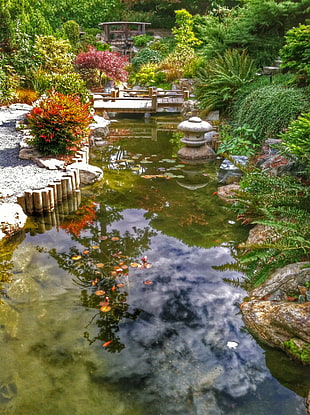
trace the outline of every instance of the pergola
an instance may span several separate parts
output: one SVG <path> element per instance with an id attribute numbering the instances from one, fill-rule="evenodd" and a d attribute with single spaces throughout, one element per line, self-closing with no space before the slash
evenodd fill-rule
<path id="1" fill-rule="evenodd" d="M 118 22 L 107 22 L 99 23 L 99 27 L 102 28 L 105 42 L 113 46 L 128 48 L 132 45 L 132 37 L 146 33 L 146 26 L 151 24 L 144 22 L 134 22 L 120 21 Z"/>

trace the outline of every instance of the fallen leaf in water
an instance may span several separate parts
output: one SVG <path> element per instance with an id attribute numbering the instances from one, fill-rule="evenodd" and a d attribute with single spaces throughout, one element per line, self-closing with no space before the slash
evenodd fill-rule
<path id="1" fill-rule="evenodd" d="M 81 259 L 82 258 L 81 255 L 75 255 L 70 258 L 75 261 Z"/>
<path id="2" fill-rule="evenodd" d="M 93 247 L 91 248 L 96 250 L 100 248 L 98 245 L 94 245 L 95 246 L 91 246 Z"/>
<path id="3" fill-rule="evenodd" d="M 140 264 L 135 262 L 134 262 L 130 264 L 130 266 L 135 268 L 139 267 Z"/>
<path id="4" fill-rule="evenodd" d="M 174 159 L 162 159 L 161 162 L 174 163 L 177 161 Z"/>
<path id="5" fill-rule="evenodd" d="M 126 285 L 124 283 L 120 283 L 118 284 L 117 285 L 118 288 L 122 288 Z"/>
<path id="6" fill-rule="evenodd" d="M 140 161 L 141 164 L 149 164 L 153 162 L 149 160 L 144 160 L 146 159 Z"/>
<path id="7" fill-rule="evenodd" d="M 109 301 L 102 301 L 104 302 L 100 302 L 99 305 L 102 307 L 109 306 Z"/>
<path id="8" fill-rule="evenodd" d="M 143 265 L 145 266 L 143 267 L 148 269 L 152 267 L 152 264 L 150 263 L 146 263 Z"/>
<path id="9" fill-rule="evenodd" d="M 128 266 L 127 265 L 123 265 L 120 267 L 124 270 L 127 270 L 128 268 Z"/>
<path id="10" fill-rule="evenodd" d="M 121 238 L 117 237 L 111 237 L 111 240 L 113 241 L 117 241 Z"/>
<path id="11" fill-rule="evenodd" d="M 84 250 L 83 253 L 85 255 L 89 254 L 90 251 L 88 250 Z"/>
<path id="12" fill-rule="evenodd" d="M 111 310 L 111 307 L 109 306 L 102 306 L 100 309 L 101 312 L 107 312 Z"/>
<path id="13" fill-rule="evenodd" d="M 107 346 L 113 342 L 111 339 L 110 341 L 108 341 L 103 344 L 102 343 L 102 347 L 106 347 Z"/>
<path id="14" fill-rule="evenodd" d="M 106 236 L 102 236 L 98 238 L 101 240 L 106 240 L 109 238 Z"/>
<path id="15" fill-rule="evenodd" d="M 123 262 L 122 260 L 119 264 L 120 267 L 125 264 L 124 260 Z"/>
<path id="16" fill-rule="evenodd" d="M 216 191 L 211 194 L 214 195 L 218 194 L 218 192 Z"/>
<path id="17" fill-rule="evenodd" d="M 96 266 L 98 268 L 103 268 L 104 266 L 104 264 L 102 263 L 97 263 Z"/>
<path id="18" fill-rule="evenodd" d="M 116 289 L 115 285 L 114 287 L 113 285 L 111 288 L 111 291 L 115 291 Z"/>
<path id="19" fill-rule="evenodd" d="M 105 291 L 101 290 L 98 290 L 94 293 L 98 296 L 101 296 L 105 294 Z"/>
<path id="20" fill-rule="evenodd" d="M 91 285 L 93 286 L 97 284 L 99 280 L 98 279 L 97 277 L 95 280 L 92 280 Z"/>
<path id="21" fill-rule="evenodd" d="M 151 285 L 154 283 L 150 280 L 146 280 L 142 283 L 145 285 Z"/>
<path id="22" fill-rule="evenodd" d="M 112 271 L 111 274 L 111 276 L 115 277 L 119 274 L 115 271 Z"/>

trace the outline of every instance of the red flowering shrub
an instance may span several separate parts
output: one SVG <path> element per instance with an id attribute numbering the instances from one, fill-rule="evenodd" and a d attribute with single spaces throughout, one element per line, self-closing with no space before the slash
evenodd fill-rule
<path id="1" fill-rule="evenodd" d="M 104 78 L 112 79 L 111 80 L 124 82 L 128 79 L 128 74 L 125 68 L 128 64 L 128 61 L 126 57 L 122 57 L 119 53 L 116 53 L 108 51 L 98 51 L 93 47 L 89 47 L 89 51 L 80 53 L 76 58 L 75 63 L 78 70 L 86 81 L 91 81 L 91 78 L 96 76 L 96 72 L 100 73 L 99 74 L 99 82 Z"/>
<path id="2" fill-rule="evenodd" d="M 36 107 L 34 107 L 27 117 L 32 136 L 29 143 L 35 146 L 42 154 L 49 155 L 56 155 L 69 154 L 81 146 L 83 142 L 88 138 L 89 130 L 89 126 L 92 120 L 90 112 L 89 104 L 83 104 L 78 96 L 66 95 L 52 91 L 48 97 L 41 100 Z"/>

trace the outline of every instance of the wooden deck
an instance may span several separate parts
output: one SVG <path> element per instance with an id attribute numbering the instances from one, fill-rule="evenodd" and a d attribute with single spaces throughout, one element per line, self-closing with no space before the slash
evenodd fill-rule
<path id="1" fill-rule="evenodd" d="M 104 111 L 108 112 L 125 113 L 147 113 L 170 112 L 180 113 L 184 100 L 188 99 L 190 93 L 186 90 L 172 90 L 168 91 L 158 90 L 154 88 L 150 88 L 147 90 L 112 90 L 110 94 L 107 94 L 102 91 L 98 90 L 92 92 L 93 105 L 95 112 L 100 114 Z"/>

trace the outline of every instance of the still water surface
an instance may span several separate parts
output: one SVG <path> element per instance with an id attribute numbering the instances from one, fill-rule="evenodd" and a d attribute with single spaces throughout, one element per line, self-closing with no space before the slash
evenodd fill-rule
<path id="1" fill-rule="evenodd" d="M 235 260 L 235 245 L 246 240 L 247 230 L 236 223 L 234 215 L 216 195 L 218 162 L 200 166 L 184 166 L 175 157 L 176 149 L 170 129 L 175 129 L 175 121 L 163 118 L 156 120 L 123 120 L 112 126 L 110 144 L 92 152 L 92 162 L 105 169 L 104 181 L 83 190 L 81 203 L 77 215 L 59 210 L 57 226 L 35 220 L 12 248 L 7 246 L 2 265 L 12 264 L 12 283 L 6 284 L 1 306 L 0 413 L 14 415 L 223 415 L 302 415 L 306 414 L 303 397 L 309 384 L 309 375 L 306 370 L 290 361 L 280 352 L 261 348 L 244 327 L 238 306 L 247 294 L 240 287 L 227 283 L 223 279 L 243 279 L 240 273 L 216 268 Z"/>

